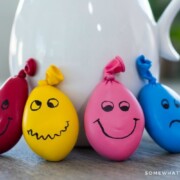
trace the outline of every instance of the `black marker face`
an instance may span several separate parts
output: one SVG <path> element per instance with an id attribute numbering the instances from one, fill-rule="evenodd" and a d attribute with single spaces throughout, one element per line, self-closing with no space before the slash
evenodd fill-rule
<path id="1" fill-rule="evenodd" d="M 38 100 L 35 100 L 31 103 L 30 108 L 32 111 L 36 111 L 40 109 L 42 105 L 42 102 Z"/>
<path id="2" fill-rule="evenodd" d="M 164 109 L 169 109 L 170 105 L 168 100 L 166 99 L 162 99 L 161 104 Z"/>
<path id="3" fill-rule="evenodd" d="M 50 108 L 54 108 L 58 107 L 59 103 L 59 102 L 56 98 L 52 98 L 47 101 L 47 106 Z"/>
<path id="4" fill-rule="evenodd" d="M 49 140 L 53 140 L 57 137 L 59 137 L 64 133 L 66 132 L 70 125 L 70 121 L 66 121 L 65 123 L 66 123 L 63 129 L 60 130 L 56 133 L 52 135 L 47 133 L 47 135 L 42 135 L 38 132 L 34 132 L 34 130 L 32 129 L 28 129 L 27 131 L 28 135 L 36 138 L 36 140 L 45 140 L 43 141 Z M 37 100 L 37 99 L 33 101 L 32 102 L 30 105 L 30 110 L 32 111 L 37 111 L 44 108 L 48 108 L 50 110 L 54 108 L 57 108 L 59 105 L 59 100 L 55 98 L 49 98 L 45 104 L 45 101 Z M 35 113 L 37 112 L 33 112 Z M 41 113 L 40 111 L 39 113 Z"/>
<path id="5" fill-rule="evenodd" d="M 114 108 L 114 104 L 110 101 L 104 101 L 101 103 L 101 107 L 103 111 L 108 112 L 112 111 Z"/>
<path id="6" fill-rule="evenodd" d="M 111 114 L 116 107 L 116 111 L 122 111 L 126 113 L 129 111 L 130 107 L 130 106 L 129 102 L 125 101 L 123 101 L 119 102 L 115 108 L 115 106 L 113 102 L 111 101 L 103 101 L 101 104 L 101 108 L 105 113 L 107 112 Z M 106 132 L 106 131 L 102 123 L 103 120 L 100 120 L 100 118 L 96 120 L 92 123 L 97 123 L 105 136 L 109 138 L 116 139 L 124 139 L 130 136 L 134 132 L 136 128 L 137 122 L 140 119 L 136 118 L 131 119 L 134 121 L 134 125 L 131 131 L 127 134 L 121 137 L 116 137 L 112 136 Z M 120 121 L 122 117 L 119 117 Z"/>
<path id="7" fill-rule="evenodd" d="M 6 132 L 7 131 L 10 124 L 10 122 L 12 119 L 12 117 L 7 116 L 6 118 L 5 114 L 1 120 L 0 128 L 1 126 L 0 130 L 1 128 L 0 132 L 0 136 L 3 136 Z M 6 114 L 9 114 L 7 113 L 9 108 L 10 104 L 8 99 L 5 99 L 1 104 L 2 115 L 3 114 L 5 110 Z"/>
<path id="8" fill-rule="evenodd" d="M 41 108 L 42 104 L 43 103 L 39 100 L 35 100 L 31 103 L 30 108 L 32 111 L 37 111 Z M 50 98 L 47 102 L 47 107 L 51 108 L 55 108 L 58 107 L 59 103 L 59 101 L 55 98 Z"/>
<path id="9" fill-rule="evenodd" d="M 176 120 L 172 120 L 169 124 L 169 128 L 171 128 L 173 125 L 178 124 L 180 123 L 180 119 L 174 119 Z M 174 99 L 174 105 L 178 111 L 178 108 L 180 111 L 179 106 L 180 108 L 180 102 Z"/>
<path id="10" fill-rule="evenodd" d="M 174 103 L 177 109 L 178 108 L 180 107 L 180 102 L 176 100 L 174 100 Z"/>
<path id="11" fill-rule="evenodd" d="M 121 101 L 119 104 L 119 108 L 123 111 L 129 111 L 130 105 L 127 101 Z"/>
<path id="12" fill-rule="evenodd" d="M 10 121 L 13 119 L 10 117 L 8 117 L 6 125 L 4 126 L 3 130 L 0 131 L 0 136 L 4 135 L 8 129 L 8 128 L 10 124 Z"/>
<path id="13" fill-rule="evenodd" d="M 7 99 L 3 101 L 1 105 L 1 109 L 3 110 L 7 110 L 9 106 L 9 100 Z"/>
<path id="14" fill-rule="evenodd" d="M 137 121 L 140 120 L 136 118 L 132 119 L 134 120 L 134 126 L 132 130 L 132 132 L 131 130 L 128 134 L 121 137 L 114 137 L 108 134 L 104 128 L 100 120 L 101 119 L 98 119 L 92 123 L 98 123 L 98 124 L 102 131 L 105 136 L 112 139 L 123 139 L 127 138 L 131 135 L 132 135 L 136 128 L 137 124 Z"/>
<path id="15" fill-rule="evenodd" d="M 174 103 L 173 104 L 171 99 L 171 101 L 169 100 L 166 98 L 165 98 L 161 100 L 161 105 L 163 108 L 164 109 L 169 111 L 170 112 L 174 110 L 170 108 L 173 107 L 174 109 L 174 107 L 178 110 L 180 106 L 180 102 L 174 99 Z M 179 124 L 180 122 L 180 120 L 178 119 L 175 119 L 171 120 L 169 124 L 169 128 L 173 127 L 174 124 Z M 170 103 L 170 101 L 171 102 L 171 106 Z"/>
<path id="16" fill-rule="evenodd" d="M 28 135 L 29 135 L 36 138 L 38 140 L 48 140 L 48 139 L 52 140 L 56 138 L 57 137 L 59 137 L 63 134 L 61 133 L 65 133 L 67 130 L 69 126 L 69 121 L 66 121 L 66 125 L 65 125 L 64 129 L 60 130 L 56 134 L 52 135 L 48 134 L 46 136 L 42 135 L 38 135 L 40 134 L 37 132 L 33 132 L 33 129 L 31 129 L 27 130 Z"/>

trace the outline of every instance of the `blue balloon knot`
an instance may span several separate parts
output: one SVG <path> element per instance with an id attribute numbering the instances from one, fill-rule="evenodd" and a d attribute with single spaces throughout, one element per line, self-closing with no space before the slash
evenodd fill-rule
<path id="1" fill-rule="evenodd" d="M 140 55 L 136 60 L 137 72 L 138 70 L 139 75 L 142 79 L 146 79 L 150 82 L 148 83 L 154 83 L 152 84 L 156 83 L 156 79 L 152 74 L 149 69 L 151 68 L 152 64 L 153 63 L 149 60 L 144 58 L 146 57 L 144 55 Z"/>

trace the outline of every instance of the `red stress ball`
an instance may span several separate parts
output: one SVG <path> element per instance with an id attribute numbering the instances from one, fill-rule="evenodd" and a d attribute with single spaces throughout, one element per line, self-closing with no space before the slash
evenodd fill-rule
<path id="1" fill-rule="evenodd" d="M 11 77 L 1 86 L 0 91 L 0 154 L 5 152 L 9 150 L 18 142 L 21 137 L 22 133 L 22 117 L 25 104 L 28 97 L 28 85 L 26 79 L 25 80 L 26 75 L 32 76 L 35 74 L 36 70 L 36 63 L 34 59 L 29 59 L 26 64 L 25 68 L 19 72 L 18 76 Z"/>

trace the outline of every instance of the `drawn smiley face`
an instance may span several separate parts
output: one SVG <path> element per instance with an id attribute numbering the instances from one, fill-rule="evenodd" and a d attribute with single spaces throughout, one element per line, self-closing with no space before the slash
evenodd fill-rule
<path id="1" fill-rule="evenodd" d="M 154 85 L 148 85 L 144 87 L 141 91 L 139 95 L 139 100 L 142 106 L 145 115 L 146 123 L 146 128 L 151 137 L 155 140 L 155 142 L 168 151 L 174 153 L 180 152 L 180 143 L 178 143 L 180 140 L 180 98 L 178 94 L 168 87 L 160 84 L 156 84 Z"/>
<path id="2" fill-rule="evenodd" d="M 35 152 L 42 157 L 48 160 L 53 161 L 57 161 L 63 159 L 72 149 L 77 139 L 78 133 L 78 120 L 76 112 L 71 102 L 67 96 L 56 88 L 52 86 L 39 86 L 34 89 L 30 95 L 26 104 L 23 119 L 23 133 L 27 142 L 34 152 Z"/>
<path id="3" fill-rule="evenodd" d="M 96 87 L 91 96 L 87 105 L 85 113 L 85 131 L 89 142 L 96 151 L 101 155 L 109 159 L 114 160 L 124 160 L 128 158 L 135 150 L 138 146 L 141 139 L 144 126 L 144 118 L 142 110 L 139 104 L 136 99 L 128 89 L 122 85 L 118 83 L 112 82 L 114 83 L 108 82 L 110 83 L 101 83 Z"/>
<path id="4" fill-rule="evenodd" d="M 122 139 L 127 138 L 134 133 L 134 132 L 136 128 L 137 122 L 140 119 L 136 118 L 131 119 L 134 121 L 134 125 L 131 131 L 130 129 L 130 132 L 126 132 L 128 133 L 120 137 L 116 136 L 113 136 L 109 134 L 106 131 L 100 119 L 95 120 L 94 123 L 98 123 L 98 124 L 102 131 L 104 135 L 108 137 L 108 138 L 117 139 Z M 114 106 L 113 102 L 109 101 L 104 101 L 101 103 L 101 107 L 103 111 L 107 113 L 107 112 L 109 113 L 113 111 L 114 107 Z M 130 108 L 130 104 L 126 101 L 121 101 L 118 105 L 120 111 L 127 112 L 127 114 Z"/>
<path id="5" fill-rule="evenodd" d="M 28 92 L 27 84 L 24 78 L 21 78 L 17 77 L 15 78 L 11 78 L 6 81 L 2 86 L 0 90 L 0 153 L 3 153 L 11 149 L 19 140 L 22 134 L 22 120 L 23 112 L 26 100 L 27 100 Z"/>
<path id="6" fill-rule="evenodd" d="M 2 117 L 1 118 L 0 134 L 0 136 L 3 136 L 6 132 L 7 131 L 12 120 L 12 117 L 8 116 L 8 114 L 7 112 L 2 112 L 4 111 L 8 111 L 9 105 L 9 101 L 10 100 L 6 99 L 1 103 L 1 114 L 4 113 L 4 116 Z M 7 115 L 5 115 L 6 113 Z"/>
<path id="7" fill-rule="evenodd" d="M 44 135 L 40 135 L 38 132 L 34 132 L 33 129 L 31 129 L 27 130 L 28 134 L 31 136 L 33 136 L 38 140 L 42 139 L 43 140 L 51 139 L 52 140 L 57 137 L 59 137 L 68 130 L 69 125 L 69 121 L 66 121 L 64 128 L 53 134 L 52 135 L 48 134 Z M 44 104 L 48 106 L 46 107 L 53 108 L 57 108 L 59 105 L 59 100 L 55 98 L 51 98 L 49 99 L 48 99 L 46 104 Z M 42 102 L 39 100 L 35 100 L 31 103 L 30 107 L 31 111 L 39 111 L 42 106 Z"/>

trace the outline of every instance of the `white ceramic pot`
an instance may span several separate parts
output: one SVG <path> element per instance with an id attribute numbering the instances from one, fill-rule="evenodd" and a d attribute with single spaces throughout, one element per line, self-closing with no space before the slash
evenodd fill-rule
<path id="1" fill-rule="evenodd" d="M 46 69 L 51 64 L 57 65 L 62 71 L 65 77 L 65 81 L 58 87 L 67 93 L 72 100 L 79 114 L 81 123 L 83 120 L 84 109 L 88 98 L 93 89 L 100 80 L 103 68 L 109 60 L 119 55 L 124 59 L 126 67 L 126 72 L 117 78 L 123 83 L 136 95 L 143 84 L 136 71 L 135 62 L 136 57 L 142 54 L 153 61 L 152 74 L 158 78 L 159 74 L 159 57 L 162 56 L 168 59 L 174 60 L 178 60 L 179 56 L 173 48 L 169 36 L 169 32 L 170 26 L 175 16 L 180 8 L 180 0 L 173 0 L 167 8 L 157 24 L 152 14 L 148 0 L 76 0 L 20 0 L 16 14 L 12 30 L 10 48 L 10 70 L 12 75 L 16 74 L 24 65 L 26 60 L 30 57 L 37 58 L 39 65 L 39 69 L 37 75 L 29 81 L 34 87 L 39 79 L 44 79 Z M 80 146 L 85 144 L 85 139 L 82 125 L 79 141 Z"/>

